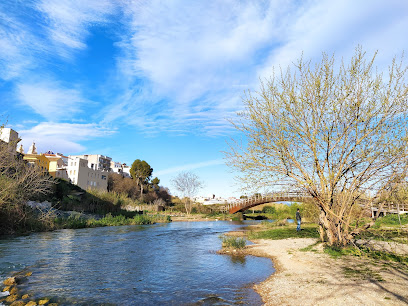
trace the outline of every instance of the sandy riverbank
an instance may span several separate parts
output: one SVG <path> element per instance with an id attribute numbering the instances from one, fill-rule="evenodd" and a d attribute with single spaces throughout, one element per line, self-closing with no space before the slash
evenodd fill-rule
<path id="1" fill-rule="evenodd" d="M 248 246 L 248 254 L 272 258 L 277 272 L 262 283 L 255 285 L 255 289 L 261 296 L 266 305 L 408 305 L 408 270 L 407 265 L 378 261 L 352 256 L 343 257 L 335 259 L 324 253 L 320 243 L 310 251 L 303 251 L 299 250 L 315 243 L 316 239 L 306 238 L 294 238 L 279 240 L 257 240 L 255 245 Z"/>

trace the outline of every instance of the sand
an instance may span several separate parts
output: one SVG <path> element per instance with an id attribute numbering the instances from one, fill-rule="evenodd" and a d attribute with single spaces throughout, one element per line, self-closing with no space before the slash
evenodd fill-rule
<path id="1" fill-rule="evenodd" d="M 255 286 L 255 290 L 261 295 L 265 305 L 408 305 L 408 266 L 403 264 L 386 262 L 353 256 L 348 256 L 335 259 L 323 252 L 323 244 L 316 244 L 311 251 L 301 251 L 301 249 L 316 243 L 316 239 L 306 238 L 293 238 L 280 240 L 255 240 L 255 244 L 247 247 L 248 254 L 272 258 L 276 269 L 275 273 L 265 281 Z"/>

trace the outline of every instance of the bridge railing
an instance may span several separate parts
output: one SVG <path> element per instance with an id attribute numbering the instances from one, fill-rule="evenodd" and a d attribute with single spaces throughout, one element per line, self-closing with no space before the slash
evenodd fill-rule
<path id="1" fill-rule="evenodd" d="M 254 206 L 257 204 L 261 204 L 265 203 L 270 202 L 282 201 L 282 199 L 288 200 L 293 199 L 305 198 L 310 196 L 304 193 L 298 192 L 278 192 L 274 193 L 261 195 L 257 195 L 249 198 L 241 199 L 237 201 L 227 204 L 227 208 L 231 211 L 234 207 L 235 210 L 238 209 L 250 206 Z"/>
<path id="2" fill-rule="evenodd" d="M 383 211 L 388 212 L 408 212 L 408 203 L 395 203 L 389 202 L 391 203 L 386 203 L 381 205 L 379 204 L 374 204 L 372 207 L 372 209 L 377 209 L 377 210 L 381 208 Z"/>

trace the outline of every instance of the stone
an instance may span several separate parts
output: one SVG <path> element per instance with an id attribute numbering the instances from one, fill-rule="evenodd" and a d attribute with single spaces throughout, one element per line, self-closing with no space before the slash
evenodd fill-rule
<path id="1" fill-rule="evenodd" d="M 5 286 L 7 287 L 4 287 L 2 291 L 5 292 L 10 290 L 10 286 Z"/>
<path id="2" fill-rule="evenodd" d="M 16 284 L 20 284 L 26 281 L 27 279 L 27 277 L 22 275 L 19 275 L 15 276 L 15 278 Z"/>
<path id="3" fill-rule="evenodd" d="M 9 305 L 11 306 L 24 306 L 27 304 L 23 301 L 14 301 L 14 302 Z"/>
<path id="4" fill-rule="evenodd" d="M 5 301 L 9 303 L 11 303 L 17 300 L 18 298 L 18 296 L 16 295 L 11 295 L 7 297 Z"/>
<path id="5" fill-rule="evenodd" d="M 37 306 L 37 303 L 34 301 L 30 301 L 24 306 Z"/>
<path id="6" fill-rule="evenodd" d="M 22 298 L 23 300 L 29 298 L 29 295 L 27 294 L 23 295 Z"/>
<path id="7" fill-rule="evenodd" d="M 13 286 L 14 287 L 11 287 L 9 291 L 10 295 L 15 295 L 19 292 L 18 291 L 17 287 Z"/>
<path id="8" fill-rule="evenodd" d="M 38 301 L 38 305 L 45 305 L 49 303 L 49 299 L 42 299 Z"/>
<path id="9" fill-rule="evenodd" d="M 9 286 L 16 285 L 17 283 L 16 277 L 11 277 L 3 281 L 3 283 L 5 286 Z"/>
<path id="10" fill-rule="evenodd" d="M 58 306 L 58 303 L 50 303 L 46 306 Z"/>
<path id="11" fill-rule="evenodd" d="M 32 274 L 31 270 L 30 272 L 28 272 L 24 275 L 27 277 L 32 275 Z"/>

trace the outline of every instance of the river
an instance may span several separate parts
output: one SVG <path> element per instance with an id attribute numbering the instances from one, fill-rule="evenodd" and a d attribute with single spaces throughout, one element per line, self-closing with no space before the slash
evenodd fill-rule
<path id="1" fill-rule="evenodd" d="M 233 305 L 237 304 L 252 305 L 261 305 L 262 301 L 252 288 L 252 284 L 263 281 L 275 271 L 270 259 L 247 256 L 243 258 L 215 254 L 221 247 L 220 234 L 235 230 L 254 221 L 234 222 L 177 222 L 162 224 L 134 226 L 107 227 L 73 230 L 62 230 L 0 240 L 0 281 L 12 273 L 27 268 L 33 273 L 21 288 L 35 298 L 48 297 L 62 305 Z"/>

